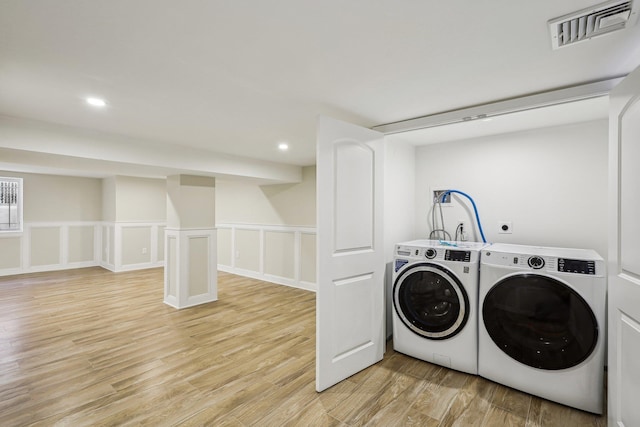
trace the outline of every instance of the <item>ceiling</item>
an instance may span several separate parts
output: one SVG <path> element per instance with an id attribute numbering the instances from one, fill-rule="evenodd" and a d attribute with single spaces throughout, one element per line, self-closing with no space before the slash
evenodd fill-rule
<path id="1" fill-rule="evenodd" d="M 315 164 L 316 116 L 323 114 L 369 127 L 622 76 L 640 65 L 640 25 L 558 50 L 552 50 L 547 20 L 593 5 L 591 0 L 516 2 L 509 0 L 430 2 L 412 0 L 344 1 L 275 0 L 271 1 L 163 0 L 5 0 L 0 3 L 0 116 L 65 129 L 108 135 L 100 141 L 122 138 L 129 145 L 185 147 L 205 153 L 298 166 Z M 414 145 L 480 136 L 491 125 L 493 133 L 516 130 L 532 121 L 515 116 L 486 123 L 463 123 L 406 135 Z M 549 119 L 540 119 L 540 126 L 607 116 L 605 103 L 566 104 Z M 7 145 L 5 139 L 0 141 L 7 168 L 21 163 L 20 152 L 63 155 L 44 139 L 38 146 Z M 84 99 L 88 96 L 102 96 L 108 103 L 102 110 L 87 106 Z M 82 154 L 73 155 L 76 172 L 82 169 Z M 287 142 L 290 147 L 286 153 L 276 149 L 279 142 Z M 123 148 L 119 161 L 134 164 Z M 27 155 L 22 166 L 31 164 Z M 88 163 L 87 171 L 97 167 Z"/>

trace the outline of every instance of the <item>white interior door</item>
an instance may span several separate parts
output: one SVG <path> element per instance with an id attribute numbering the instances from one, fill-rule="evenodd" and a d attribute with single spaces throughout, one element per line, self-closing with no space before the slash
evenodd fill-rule
<path id="1" fill-rule="evenodd" d="M 610 177 L 609 200 L 610 204 L 608 304 L 609 316 L 608 336 L 609 340 L 608 353 L 608 417 L 610 426 L 640 426 L 640 407 L 638 399 L 640 395 L 640 67 L 624 79 L 610 94 Z"/>
<path id="2" fill-rule="evenodd" d="M 316 389 L 320 392 L 382 359 L 385 345 L 384 278 L 385 270 L 383 232 L 383 135 L 374 131 L 321 116 L 318 123 L 317 160 L 317 239 L 318 253 L 316 331 Z"/>

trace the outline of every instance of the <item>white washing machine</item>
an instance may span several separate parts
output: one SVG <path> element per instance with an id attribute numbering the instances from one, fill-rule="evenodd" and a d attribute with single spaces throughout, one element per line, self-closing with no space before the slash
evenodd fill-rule
<path id="1" fill-rule="evenodd" d="M 606 304 L 606 280 L 605 261 L 593 250 L 538 247 L 502 244 L 494 244 L 482 251 L 479 298 L 479 374 L 488 379 L 562 404 L 598 414 L 603 412 L 604 388 L 604 363 L 606 340 L 605 312 Z"/>
<path id="2" fill-rule="evenodd" d="M 393 331 L 393 345 L 395 350 L 416 358 L 472 374 L 477 374 L 477 304 L 480 249 L 488 245 L 484 243 L 468 242 L 445 242 L 429 240 L 417 240 L 397 244 L 395 248 L 392 299 L 393 303 L 392 319 Z"/>

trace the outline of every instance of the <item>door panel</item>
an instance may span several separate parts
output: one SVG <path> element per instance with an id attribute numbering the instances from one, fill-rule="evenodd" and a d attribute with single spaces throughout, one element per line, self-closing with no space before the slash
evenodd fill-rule
<path id="1" fill-rule="evenodd" d="M 347 356 L 352 353 L 371 345 L 375 339 L 375 332 L 372 327 L 373 302 L 369 290 L 374 286 L 372 273 L 342 280 L 334 281 L 335 288 L 333 306 L 333 318 L 332 329 L 337 330 L 346 330 L 348 333 L 334 335 L 335 339 L 335 349 L 333 359 L 335 361 Z M 353 301 L 358 301 L 357 306 L 352 306 Z"/>
<path id="2" fill-rule="evenodd" d="M 385 268 L 382 232 L 383 194 L 383 137 L 380 133 L 321 116 L 318 125 L 317 185 L 317 247 L 318 265 L 316 325 L 316 390 L 321 391 L 382 359 L 385 344 L 384 329 L 384 274 Z"/>
<path id="3" fill-rule="evenodd" d="M 623 269 L 632 273 L 636 276 L 640 275 L 640 246 L 637 239 L 640 234 L 640 181 L 637 169 L 640 158 L 640 121 L 640 101 L 636 98 L 629 104 L 627 109 L 620 117 L 620 133 L 623 137 L 620 141 L 620 212 L 621 228 L 625 232 L 620 234 L 621 244 L 621 264 Z"/>
<path id="4" fill-rule="evenodd" d="M 372 222 L 374 217 L 373 194 L 375 187 L 374 166 L 374 153 L 371 147 L 355 141 L 344 141 L 335 143 L 334 173 L 335 191 L 335 252 L 341 252 L 372 248 L 374 231 Z"/>
<path id="5" fill-rule="evenodd" d="M 618 351 L 620 361 L 618 383 L 619 381 L 619 394 L 620 398 L 619 407 L 621 408 L 620 417 L 623 426 L 635 426 L 640 418 L 640 405 L 638 405 L 638 396 L 640 396 L 640 378 L 638 374 L 640 371 L 640 359 L 638 356 L 640 353 L 640 324 L 632 319 L 622 314 L 620 317 L 620 326 L 619 331 L 620 335 Z"/>
<path id="6" fill-rule="evenodd" d="M 609 183 L 609 203 L 610 209 L 609 244 L 608 307 L 609 316 L 608 377 L 608 417 L 610 426 L 628 427 L 640 425 L 640 410 L 637 404 L 637 397 L 640 393 L 640 364 L 638 356 L 640 349 L 640 226 L 637 221 L 640 216 L 640 170 L 637 165 L 640 155 L 640 67 L 626 77 L 610 94 Z"/>

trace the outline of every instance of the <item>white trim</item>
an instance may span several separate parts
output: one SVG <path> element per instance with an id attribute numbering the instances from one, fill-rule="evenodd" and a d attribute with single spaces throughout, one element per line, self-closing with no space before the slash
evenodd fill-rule
<path id="1" fill-rule="evenodd" d="M 18 267 L 0 269 L 0 276 L 39 272 L 52 271 L 99 266 L 114 272 L 136 270 L 160 267 L 164 266 L 165 262 L 158 259 L 158 237 L 159 227 L 165 227 L 165 222 L 131 222 L 123 223 L 99 221 L 48 221 L 44 222 L 24 222 L 22 232 L 0 234 L 0 239 L 7 238 L 18 238 L 20 242 L 20 259 Z M 150 227 L 150 240 L 149 244 L 150 262 L 122 265 L 122 230 L 128 227 Z M 32 256 L 32 229 L 39 228 L 57 228 L 59 232 L 59 258 L 57 263 L 45 265 L 31 265 Z M 89 261 L 69 262 L 69 231 L 74 227 L 93 227 L 93 252 Z M 114 250 L 114 259 L 110 259 L 112 246 Z M 111 241 L 111 231 L 113 227 L 113 241 Z M 107 241 L 103 241 L 103 235 L 106 236 Z"/>
<path id="2" fill-rule="evenodd" d="M 299 283 L 301 275 L 301 249 L 302 245 L 301 240 L 301 232 L 297 230 L 294 233 L 294 278 L 295 282 Z"/>
<path id="3" fill-rule="evenodd" d="M 59 233 L 60 231 L 60 238 L 59 236 L 60 242 L 60 262 L 63 266 L 69 264 L 69 224 L 65 224 L 60 227 Z"/>
<path id="4" fill-rule="evenodd" d="M 239 223 L 221 223 L 216 225 L 217 230 L 227 229 L 231 231 L 230 254 L 231 265 L 218 264 L 218 270 L 242 276 L 311 291 L 316 292 L 316 283 L 301 280 L 302 272 L 302 235 L 316 235 L 316 228 L 305 226 L 271 225 Z M 292 255 L 294 262 L 294 278 L 284 277 L 265 272 L 265 261 L 266 257 L 265 236 L 267 232 L 279 232 L 290 233 L 294 235 L 293 251 Z M 259 252 L 259 271 L 245 269 L 236 267 L 236 230 L 244 230 L 259 231 L 259 243 L 260 247 Z"/>
<path id="5" fill-rule="evenodd" d="M 31 261 L 31 248 L 30 244 L 31 240 L 31 227 L 24 224 L 23 227 L 24 232 L 21 237 L 21 253 L 20 268 L 22 272 L 26 272 L 27 268 Z"/>
<path id="6" fill-rule="evenodd" d="M 3 276 L 7 276 L 14 275 L 23 274 L 24 272 L 22 268 L 7 268 L 9 269 L 4 269 L 0 270 L 0 277 Z"/>
<path id="7" fill-rule="evenodd" d="M 237 251 L 236 244 L 236 228 L 232 226 L 231 231 L 231 265 L 234 269 L 236 266 L 236 249 Z"/>
<path id="8" fill-rule="evenodd" d="M 96 265 L 100 265 L 102 258 L 101 254 L 102 240 L 102 225 L 100 224 L 94 227 L 94 235 L 93 260 Z"/>
<path id="9" fill-rule="evenodd" d="M 474 119 L 492 117 L 539 108 L 608 95 L 611 89 L 619 83 L 623 77 L 617 77 L 607 80 L 529 95 L 446 112 L 429 115 L 375 126 L 371 128 L 386 135 L 421 129 L 429 128 L 463 122 Z"/>
<path id="10" fill-rule="evenodd" d="M 150 235 L 150 246 L 148 250 L 150 257 L 151 262 L 157 265 L 159 261 L 158 258 L 158 229 L 161 225 L 155 224 L 151 226 Z"/>
<path id="11" fill-rule="evenodd" d="M 114 272 L 140 270 L 165 266 L 165 260 L 158 260 L 158 231 L 160 227 L 166 227 L 166 222 L 102 222 L 101 227 L 107 227 L 107 236 L 111 238 L 111 228 L 113 228 L 113 241 L 106 242 L 106 245 L 101 245 L 106 252 L 106 257 L 107 261 L 104 261 L 105 255 L 100 251 L 100 265 L 104 268 Z M 123 241 L 123 230 L 127 228 L 149 228 L 149 240 L 147 247 L 149 258 L 149 262 L 127 264 L 123 262 L 123 253 L 122 249 Z M 110 259 L 110 254 L 113 246 L 113 259 Z"/>
<path id="12" fill-rule="evenodd" d="M 115 267 L 115 271 L 121 271 L 122 265 L 121 261 L 122 259 L 122 229 L 117 223 L 113 223 L 114 230 L 113 237 L 113 241 L 112 243 L 114 251 L 113 250 L 114 255 L 114 259 L 112 261 Z"/>
<path id="13" fill-rule="evenodd" d="M 163 260 L 158 260 L 158 234 L 160 226 L 169 231 L 173 229 L 166 227 L 164 222 L 119 222 L 97 221 L 65 221 L 33 222 L 24 223 L 23 233 L 2 234 L 0 238 L 19 238 L 21 250 L 19 267 L 0 269 L 0 276 L 98 266 L 113 272 L 140 270 L 165 266 L 165 261 L 168 255 L 166 245 Z M 223 223 L 217 225 L 217 229 L 231 229 L 230 265 L 216 264 L 219 270 L 264 281 L 312 291 L 316 289 L 316 283 L 301 280 L 301 252 L 302 248 L 301 235 L 316 235 L 315 227 L 297 226 Z M 294 278 L 278 276 L 264 272 L 265 260 L 265 232 L 289 232 L 294 234 Z M 31 266 L 31 228 L 56 227 L 60 229 L 60 262 L 55 264 Z M 151 257 L 149 263 L 122 264 L 122 228 L 150 226 L 150 249 Z M 237 268 L 235 254 L 237 229 L 260 231 L 260 271 L 255 271 Z M 68 262 L 69 239 L 68 235 L 70 227 L 94 227 L 93 261 Z M 203 229 L 183 230 L 196 234 L 203 231 Z M 115 259 L 110 259 L 112 245 Z M 114 241 L 110 241 L 112 227 Z M 103 242 L 103 235 L 107 240 Z"/>
<path id="14" fill-rule="evenodd" d="M 36 266 L 32 266 L 26 271 L 21 273 L 32 273 L 52 271 L 56 271 L 73 269 L 82 268 L 93 267 L 98 266 L 93 262 L 86 261 L 88 262 L 82 262 L 63 264 L 53 264 Z M 4 275 L 3 271 L 0 275 Z"/>
<path id="15" fill-rule="evenodd" d="M 259 231 L 259 270 L 262 275 L 265 275 L 265 261 L 266 257 L 265 246 L 265 240 L 266 242 L 265 235 L 266 231 L 263 227 Z"/>
<path id="16" fill-rule="evenodd" d="M 262 224 L 236 223 L 220 223 L 215 225 L 217 229 L 233 229 L 256 230 L 290 232 L 298 231 L 309 234 L 316 234 L 316 227 L 302 226 L 276 225 Z"/>
<path id="17" fill-rule="evenodd" d="M 101 222 L 97 221 L 61 221 L 57 222 L 50 221 L 46 222 L 23 222 L 23 233 L 5 234 L 0 238 L 18 238 L 20 241 L 20 257 L 19 266 L 10 268 L 0 269 L 0 276 L 71 269 L 98 266 L 100 265 L 97 249 L 101 246 L 101 236 L 98 232 L 101 228 Z M 39 228 L 57 228 L 59 233 L 58 262 L 52 264 L 32 266 L 32 230 Z M 93 236 L 94 240 L 93 249 L 93 253 L 90 261 L 69 262 L 69 230 L 73 227 L 93 227 L 94 231 Z"/>
<path id="18" fill-rule="evenodd" d="M 216 268 L 217 260 L 217 232 L 216 228 L 182 230 L 173 228 L 165 228 L 164 238 L 165 242 L 165 256 L 167 260 L 164 272 L 164 303 L 175 308 L 180 309 L 215 301 L 217 300 L 217 272 Z M 189 241 L 195 238 L 203 238 L 207 239 L 209 255 L 208 253 L 207 275 L 208 285 L 205 293 L 190 296 L 190 270 L 189 266 L 190 258 L 190 250 Z M 177 295 L 170 295 L 169 292 L 172 269 L 175 270 L 175 290 Z M 168 243 L 169 239 L 175 239 L 174 253 L 172 253 Z"/>
<path id="19" fill-rule="evenodd" d="M 131 271 L 148 269 L 162 267 L 164 266 L 164 262 L 162 265 L 157 265 L 149 263 L 136 263 L 134 264 L 129 264 L 121 265 L 119 270 L 115 271 L 116 270 L 112 270 L 110 271 L 118 272 Z"/>

